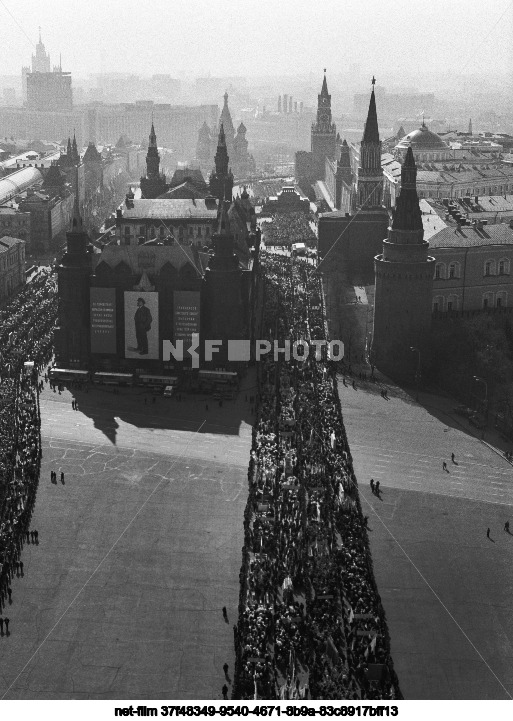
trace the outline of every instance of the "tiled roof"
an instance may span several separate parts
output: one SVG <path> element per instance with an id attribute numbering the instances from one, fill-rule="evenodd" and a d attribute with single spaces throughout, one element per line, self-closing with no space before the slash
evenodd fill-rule
<path id="1" fill-rule="evenodd" d="M 160 198 L 156 199 L 133 199 L 133 208 L 123 208 L 123 219 L 215 219 L 217 215 L 217 205 L 212 204 L 207 206 L 204 199 L 163 199 Z"/>
<path id="2" fill-rule="evenodd" d="M 429 239 L 429 244 L 430 248 L 462 247 L 471 247 L 491 245 L 513 245 L 513 230 L 508 224 L 497 224 L 493 225 L 487 225 L 480 229 L 475 226 L 462 226 L 461 228 L 447 227 Z"/>

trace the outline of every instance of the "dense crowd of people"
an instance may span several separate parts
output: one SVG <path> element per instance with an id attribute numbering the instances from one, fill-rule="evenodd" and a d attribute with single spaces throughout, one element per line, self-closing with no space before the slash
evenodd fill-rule
<path id="1" fill-rule="evenodd" d="M 292 212 L 290 213 L 277 213 L 272 217 L 272 222 L 262 224 L 265 244 L 268 246 L 276 246 L 289 247 L 295 243 L 303 243 L 312 248 L 316 243 L 316 236 L 311 226 L 307 216 L 301 212 Z"/>
<path id="2" fill-rule="evenodd" d="M 390 653 L 389 637 L 383 608 L 374 579 L 366 529 L 367 519 L 363 516 L 337 392 L 335 363 L 325 356 L 319 361 L 312 352 L 303 361 L 267 354 L 258 366 L 259 399 L 248 477 L 249 495 L 244 518 L 245 539 L 240 577 L 239 619 L 235 630 L 236 664 L 232 698 L 289 699 L 395 699 L 401 696 Z M 262 254 L 266 306 L 262 327 L 268 330 L 270 341 L 300 341 L 327 340 L 320 281 L 310 264 L 290 257 Z"/>
<path id="3" fill-rule="evenodd" d="M 57 300 L 54 281 L 48 271 L 40 271 L 37 277 L 10 301 L 0 312 L 0 617 L 8 630 L 9 619 L 5 616 L 7 597 L 10 603 L 12 591 L 10 584 L 14 574 L 23 573 L 23 563 L 20 559 L 21 550 L 24 542 L 38 542 L 34 532 L 29 530 L 38 485 L 41 459 L 40 421 L 37 372 L 50 360 L 52 354 L 53 334 L 57 312 Z M 28 362 L 32 362 L 33 366 L 24 366 Z"/>

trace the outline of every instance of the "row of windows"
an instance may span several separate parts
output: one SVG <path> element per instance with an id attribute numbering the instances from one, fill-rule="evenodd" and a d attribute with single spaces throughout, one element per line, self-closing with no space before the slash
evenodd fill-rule
<path id="1" fill-rule="evenodd" d="M 506 258 L 502 258 L 497 261 L 493 259 L 489 259 L 484 262 L 483 271 L 483 276 L 510 275 L 510 260 Z M 440 262 L 435 265 L 434 279 L 438 280 L 443 279 L 461 278 L 461 267 L 459 262 L 455 261 L 450 263 L 447 267 L 445 263 Z"/>
<path id="2" fill-rule="evenodd" d="M 27 225 L 29 221 L 25 219 L 20 219 L 12 220 L 12 221 L 8 219 L 6 220 L 4 219 L 2 223 L 3 227 L 11 227 L 12 225 L 17 226 L 25 226 Z"/>
<path id="3" fill-rule="evenodd" d="M 460 309 L 460 297 L 454 294 L 449 296 L 446 298 L 441 295 L 434 297 L 432 306 L 433 312 L 445 312 L 456 311 Z M 482 309 L 497 307 L 507 307 L 508 297 L 508 293 L 505 291 L 499 291 L 495 293 L 491 292 L 484 293 L 482 296 Z"/>
<path id="4" fill-rule="evenodd" d="M 502 195 L 513 192 L 513 184 L 504 184 L 506 185 L 491 186 L 475 188 L 477 187 L 462 189 L 455 189 L 452 197 L 462 197 L 485 196 Z M 425 190 L 419 189 L 418 194 L 420 198 L 438 198 L 447 197 L 449 193 L 447 189 L 434 188 L 433 190 Z"/>
<path id="5" fill-rule="evenodd" d="M 191 237 L 210 237 L 210 226 L 191 226 L 193 225 L 188 226 L 188 234 L 187 232 L 187 228 L 180 226 L 176 229 L 172 227 L 168 228 L 161 225 L 158 229 L 158 235 L 162 238 L 169 234 L 174 234 L 176 230 L 178 231 L 178 236 L 182 237 L 187 234 Z M 157 231 L 154 226 L 150 226 L 148 231 L 150 239 L 157 236 Z M 146 226 L 139 226 L 139 236 L 146 236 Z M 126 236 L 130 235 L 132 226 L 128 225 L 124 225 L 124 232 Z"/>
<path id="6" fill-rule="evenodd" d="M 16 255 L 11 255 L 11 256 L 7 258 L 3 258 L 1 261 L 1 269 L 4 270 L 8 267 L 13 265 L 14 263 L 18 261 L 18 256 Z M 22 253 L 20 256 L 20 260 L 24 259 Z"/>

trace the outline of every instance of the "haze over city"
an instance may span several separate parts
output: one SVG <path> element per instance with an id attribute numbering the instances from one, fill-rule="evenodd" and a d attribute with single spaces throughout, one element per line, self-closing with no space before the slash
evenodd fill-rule
<path id="1" fill-rule="evenodd" d="M 303 0 L 262 1 L 242 0 L 207 0 L 141 3 L 134 0 L 88 1 L 50 0 L 43 5 L 36 0 L 26 0 L 22 3 L 2 0 L 0 10 L 7 39 L 0 53 L 3 74 L 14 74 L 25 60 L 28 49 L 37 42 L 38 25 L 42 25 L 46 44 L 62 53 L 64 64 L 76 74 L 111 72 L 143 74 L 170 73 L 183 79 L 204 75 L 303 75 L 327 67 L 332 74 L 345 72 L 355 62 L 367 73 L 394 75 L 397 84 L 412 76 L 423 90 L 423 74 L 440 73 L 440 80 L 448 80 L 448 75 L 463 76 L 493 74 L 494 78 L 506 76 L 511 56 L 513 26 L 508 0 L 494 0 L 485 6 L 478 0 L 430 0 L 369 0 L 340 2 L 336 0 L 314 3 Z"/>
<path id="2" fill-rule="evenodd" d="M 39 717 L 44 699 L 53 721 L 128 716 L 380 715 L 410 719 L 504 717 L 513 698 L 513 179 L 513 0 L 351 1 L 257 0 L 0 2 L 0 395 L 0 699 L 16 700 L 19 718 Z"/>

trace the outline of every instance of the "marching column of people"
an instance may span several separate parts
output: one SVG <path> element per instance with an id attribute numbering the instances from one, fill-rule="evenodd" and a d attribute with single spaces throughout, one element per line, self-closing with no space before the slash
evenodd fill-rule
<path id="1" fill-rule="evenodd" d="M 233 698 L 304 698 L 331 699 L 344 698 L 388 699 L 401 697 L 392 662 L 386 621 L 373 575 L 367 536 L 335 382 L 335 370 L 327 359 L 317 360 L 310 355 L 303 360 L 267 355 L 258 365 L 259 391 L 258 416 L 254 430 L 249 472 L 249 495 L 244 518 L 245 541 L 240 579 L 239 619 L 235 631 L 236 661 Z M 269 341 L 309 341 L 326 339 L 321 283 L 309 264 L 299 260 L 262 254 L 265 289 L 265 316 L 261 327 L 269 329 Z"/>
<path id="2" fill-rule="evenodd" d="M 52 356 L 53 334 L 57 311 L 55 284 L 49 272 L 43 270 L 37 278 L 16 295 L 0 313 L 0 635 L 10 635 L 7 607 L 12 603 L 12 582 L 15 577 L 23 577 L 25 568 L 20 554 L 25 543 L 39 544 L 38 531 L 29 529 L 36 496 L 41 464 L 41 449 L 38 370 L 42 369 Z M 28 360 L 34 361 L 34 371 L 26 375 L 23 363 Z"/>

